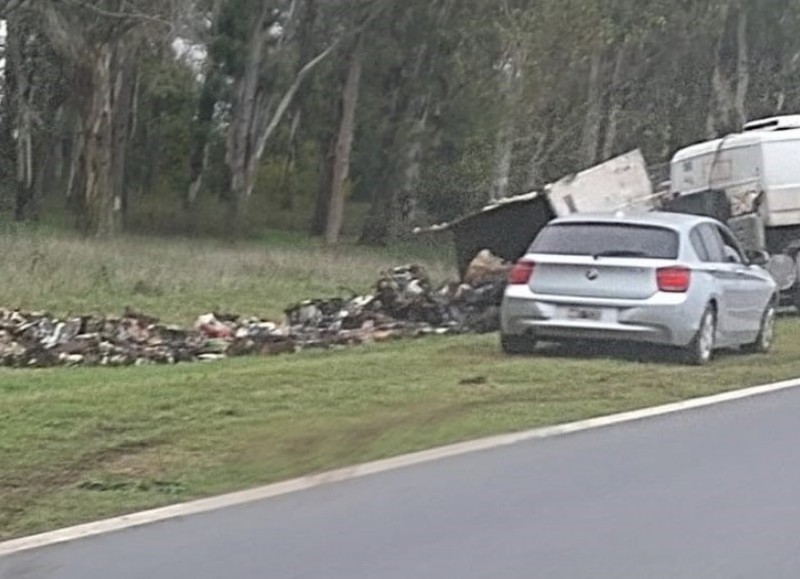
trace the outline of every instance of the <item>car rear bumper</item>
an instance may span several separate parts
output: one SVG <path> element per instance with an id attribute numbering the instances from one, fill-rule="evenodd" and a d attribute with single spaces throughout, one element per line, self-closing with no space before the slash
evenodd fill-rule
<path id="1" fill-rule="evenodd" d="M 525 286 L 511 286 L 507 290 L 502 309 L 501 320 L 503 333 L 510 335 L 531 335 L 541 339 L 578 339 L 615 340 L 681 346 L 687 346 L 697 333 L 701 316 L 708 302 L 694 300 L 685 294 L 658 293 L 645 300 L 620 300 L 573 298 L 534 294 Z M 584 313 L 591 314 L 591 319 L 579 318 Z"/>

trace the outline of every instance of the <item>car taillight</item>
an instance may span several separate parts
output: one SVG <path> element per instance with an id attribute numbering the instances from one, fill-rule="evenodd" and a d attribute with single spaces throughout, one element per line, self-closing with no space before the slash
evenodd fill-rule
<path id="1" fill-rule="evenodd" d="M 663 292 L 676 293 L 684 293 L 688 291 L 691 280 L 691 272 L 688 268 L 682 267 L 669 267 L 657 269 L 657 279 L 658 289 Z"/>
<path id="2" fill-rule="evenodd" d="M 528 284 L 531 277 L 532 277 L 535 265 L 532 261 L 522 260 L 516 263 L 511 270 L 508 276 L 508 283 L 511 285 L 524 285 Z"/>

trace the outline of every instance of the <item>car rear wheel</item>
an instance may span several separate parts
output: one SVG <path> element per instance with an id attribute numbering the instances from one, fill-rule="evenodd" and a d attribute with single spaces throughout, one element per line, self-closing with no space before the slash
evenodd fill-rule
<path id="1" fill-rule="evenodd" d="M 506 354 L 511 355 L 517 355 L 534 354 L 536 346 L 536 341 L 533 337 L 522 335 L 514 335 L 502 334 L 500 339 L 502 351 Z"/>
<path id="2" fill-rule="evenodd" d="M 712 358 L 715 344 L 716 332 L 716 314 L 713 307 L 708 306 L 702 316 L 698 332 L 684 352 L 686 362 L 690 364 L 700 366 L 708 364 Z"/>
<path id="3" fill-rule="evenodd" d="M 776 313 L 776 309 L 773 303 L 769 304 L 762 317 L 759 334 L 755 342 L 743 346 L 743 351 L 747 353 L 768 353 L 772 346 L 774 340 Z"/>

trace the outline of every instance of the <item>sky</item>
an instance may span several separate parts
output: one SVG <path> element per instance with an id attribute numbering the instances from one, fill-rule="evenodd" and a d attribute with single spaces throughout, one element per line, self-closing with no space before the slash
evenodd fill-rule
<path id="1" fill-rule="evenodd" d="M 172 42 L 172 47 L 177 57 L 185 62 L 200 78 L 202 74 L 207 56 L 207 49 L 202 45 L 192 43 L 183 38 L 179 37 Z"/>

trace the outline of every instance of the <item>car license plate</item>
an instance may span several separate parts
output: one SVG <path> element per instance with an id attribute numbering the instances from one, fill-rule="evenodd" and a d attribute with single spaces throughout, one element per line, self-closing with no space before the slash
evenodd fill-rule
<path id="1" fill-rule="evenodd" d="M 602 319 L 602 310 L 595 308 L 589 308 L 571 307 L 567 309 L 567 317 L 574 320 L 599 321 Z"/>

